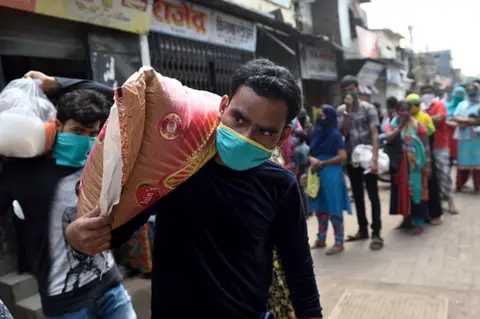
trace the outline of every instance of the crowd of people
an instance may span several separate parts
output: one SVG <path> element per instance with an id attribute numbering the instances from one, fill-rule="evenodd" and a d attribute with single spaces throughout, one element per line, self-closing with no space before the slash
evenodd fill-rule
<path id="1" fill-rule="evenodd" d="M 386 101 L 387 113 L 383 116 L 380 103 L 369 103 L 359 98 L 358 83 L 355 77 L 348 75 L 340 82 L 344 95 L 344 103 L 336 108 L 325 105 L 312 109 L 313 122 L 305 113 L 300 113 L 297 121 L 314 128 L 305 130 L 293 124 L 292 143 L 283 144 L 283 153 L 292 160 L 287 166 L 294 170 L 302 186 L 308 188 L 309 179 L 318 176 L 319 192 L 309 195 L 308 212 L 317 216 L 318 224 L 318 234 L 312 249 L 326 248 L 326 234 L 330 220 L 334 230 L 335 244 L 325 254 L 330 255 L 344 251 L 344 241 L 355 241 L 371 239 L 370 249 L 378 250 L 383 247 L 381 211 L 378 187 L 378 154 L 381 146 L 389 157 L 389 173 L 391 178 L 389 214 L 404 216 L 397 229 L 407 230 L 412 236 L 423 233 L 425 224 L 441 225 L 444 210 L 454 215 L 459 213 L 454 198 L 454 193 L 463 191 L 470 175 L 472 174 L 475 194 L 480 191 L 480 150 L 479 84 L 475 83 L 446 90 L 442 97 L 432 85 L 425 85 L 417 92 L 409 92 L 402 101 L 390 96 Z M 343 216 L 344 212 L 351 213 L 351 205 L 347 189 L 345 175 L 349 177 L 358 223 L 358 232 L 345 238 Z M 369 170 L 352 164 L 352 154 L 358 145 L 370 145 L 372 150 Z M 371 204 L 371 237 L 368 229 L 369 223 L 366 216 L 364 194 L 365 187 Z M 456 164 L 456 183 L 452 182 L 452 168 Z M 447 207 L 441 206 L 444 201 Z"/>
<path id="2" fill-rule="evenodd" d="M 329 222 L 334 226 L 335 243 L 326 253 L 332 255 L 344 251 L 344 241 L 371 240 L 370 248 L 377 251 L 383 248 L 381 209 L 378 182 L 380 147 L 384 148 L 390 159 L 391 188 L 390 213 L 403 216 L 401 228 L 420 235 L 425 224 L 439 225 L 442 221 L 442 200 L 447 202 L 449 213 L 457 214 L 450 171 L 453 162 L 457 165 L 456 191 L 462 191 L 469 176 L 473 173 L 475 191 L 480 191 L 479 89 L 477 84 L 455 88 L 443 101 L 435 97 L 433 88 L 425 85 L 419 93 L 408 94 L 404 100 L 387 99 L 388 114 L 381 116 L 378 107 L 360 99 L 357 78 L 347 75 L 341 82 L 345 102 L 339 107 L 324 105 L 313 108 L 310 117 L 303 108 L 302 91 L 290 71 L 265 59 L 257 59 L 244 64 L 233 74 L 230 94 L 222 98 L 219 108 L 220 127 L 216 145 L 219 153 L 193 176 L 168 195 L 122 226 L 112 230 L 113 217 L 100 215 L 99 208 L 78 218 L 76 211 L 79 182 L 90 149 L 109 113 L 113 98 L 112 89 L 91 81 L 52 77 L 39 72 L 29 72 L 24 76 L 36 78 L 57 107 L 57 137 L 51 154 L 28 159 L 0 158 L 0 214 L 7 212 L 15 200 L 23 210 L 19 253 L 38 283 L 43 311 L 47 318 L 75 319 L 104 318 L 137 318 L 130 297 L 122 284 L 122 278 L 111 251 L 131 240 L 135 266 L 141 272 L 152 273 L 152 318 L 175 317 L 244 318 L 261 319 L 323 318 L 310 249 L 325 248 Z M 345 238 L 343 213 L 353 213 L 345 176 L 349 177 L 359 230 Z M 351 164 L 351 154 L 360 145 L 371 145 L 371 156 L 368 169 Z M 318 233 L 313 247 L 309 246 L 306 221 L 309 212 L 318 218 Z M 279 147 L 282 151 L 286 169 L 269 161 Z M 364 194 L 365 188 L 372 207 L 371 224 L 367 218 Z M 0 301 L 0 318 L 10 318 Z M 148 221 L 156 228 L 144 228 Z M 299 185 L 307 186 L 307 193 Z"/>
<path id="3" fill-rule="evenodd" d="M 149 235 L 142 227 L 155 215 L 152 259 L 153 268 L 148 264 L 141 268 L 152 273 L 152 293 L 151 314 L 152 318 L 273 318 L 322 318 L 322 310 L 309 247 L 302 193 L 295 176 L 283 168 L 269 161 L 275 151 L 292 133 L 291 124 L 303 105 L 302 91 L 290 71 L 265 59 L 257 59 L 244 64 L 233 74 L 230 94 L 222 98 L 219 108 L 220 122 L 216 142 L 218 154 L 192 177 L 148 209 L 122 226 L 112 230 L 113 216 L 101 216 L 98 209 L 77 218 L 77 198 L 81 174 L 93 141 L 110 112 L 113 90 L 92 81 L 54 77 L 37 72 L 29 72 L 24 76 L 36 78 L 57 108 L 57 137 L 51 154 L 27 159 L 3 158 L 0 173 L 0 214 L 8 212 L 13 201 L 17 201 L 25 216 L 21 223 L 21 254 L 37 282 L 44 315 L 48 318 L 75 319 L 106 318 L 137 318 L 130 297 L 122 284 L 122 278 L 110 249 L 117 249 L 130 239 L 140 243 Z"/>

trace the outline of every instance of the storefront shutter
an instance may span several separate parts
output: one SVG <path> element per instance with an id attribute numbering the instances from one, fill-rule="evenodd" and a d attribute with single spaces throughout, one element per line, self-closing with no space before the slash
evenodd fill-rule
<path id="1" fill-rule="evenodd" d="M 21 56 L 76 60 L 84 60 L 86 56 L 85 53 L 83 39 L 81 31 L 82 26 L 81 24 L 68 21 L 12 9 L 0 7 L 0 49 L 0 55 Z"/>

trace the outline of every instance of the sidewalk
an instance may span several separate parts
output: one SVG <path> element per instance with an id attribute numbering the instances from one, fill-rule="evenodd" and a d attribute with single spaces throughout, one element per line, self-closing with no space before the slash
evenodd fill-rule
<path id="1" fill-rule="evenodd" d="M 442 226 L 428 227 L 422 235 L 414 237 L 393 229 L 400 223 L 400 217 L 388 215 L 389 190 L 383 189 L 381 193 L 383 221 L 384 250 L 377 252 L 370 251 L 368 242 L 346 243 L 346 249 L 341 255 L 325 256 L 323 251 L 317 250 L 312 252 L 325 318 L 334 319 L 382 319 L 404 319 L 468 319 L 480 318 L 480 197 L 472 194 L 455 194 L 461 214 L 457 216 L 446 215 Z M 356 216 L 346 216 L 346 235 L 355 233 L 357 229 Z M 310 218 L 308 222 L 310 238 L 313 243 L 316 236 L 316 219 Z M 330 245 L 333 240 L 333 231 L 330 226 L 328 239 Z M 337 304 L 338 313 L 331 314 Z M 388 316 L 382 317 L 387 310 Z M 370 204 L 367 199 L 367 211 Z"/>

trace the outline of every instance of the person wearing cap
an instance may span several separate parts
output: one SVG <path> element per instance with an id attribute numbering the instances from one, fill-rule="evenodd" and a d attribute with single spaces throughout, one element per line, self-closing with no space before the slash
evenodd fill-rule
<path id="1" fill-rule="evenodd" d="M 378 188 L 378 180 L 376 175 L 378 170 L 378 153 L 380 141 L 378 132 L 379 122 L 377 110 L 373 105 L 358 98 L 359 86 L 356 76 L 348 75 L 341 80 L 341 86 L 344 92 L 344 104 L 337 108 L 337 118 L 339 129 L 342 134 L 345 138 L 348 162 L 346 168 L 350 181 L 354 198 L 359 229 L 356 234 L 347 237 L 347 241 L 354 241 L 365 240 L 369 239 L 368 222 L 366 215 L 364 193 L 364 184 L 365 186 L 371 203 L 372 211 L 372 241 L 370 247 L 373 250 L 379 250 L 383 248 L 384 242 L 380 235 L 381 229 L 381 209 Z M 354 167 L 351 163 L 351 155 L 356 146 L 361 144 L 368 145 L 372 145 L 372 158 L 370 168 L 370 172 L 366 174 L 363 168 L 359 167 Z"/>
<path id="2" fill-rule="evenodd" d="M 428 192 L 429 194 L 428 203 L 429 223 L 433 225 L 439 225 L 441 222 L 441 217 L 443 214 L 443 210 L 441 205 L 440 192 L 436 169 L 435 163 L 435 159 L 432 155 L 431 160 L 431 168 L 432 172 L 430 175 L 428 183 Z M 422 98 L 417 94 L 408 94 L 407 99 L 412 105 L 411 112 L 414 119 L 426 126 L 427 130 L 428 130 L 430 149 L 433 149 L 436 129 L 433 120 L 427 113 L 422 110 Z"/>

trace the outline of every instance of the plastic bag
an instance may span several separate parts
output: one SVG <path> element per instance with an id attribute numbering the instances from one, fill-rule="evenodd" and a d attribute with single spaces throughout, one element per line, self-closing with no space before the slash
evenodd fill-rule
<path id="1" fill-rule="evenodd" d="M 56 132 L 55 126 L 56 110 L 54 106 L 48 99 L 41 89 L 36 81 L 30 78 L 22 78 L 10 82 L 0 94 L 0 155 L 12 157 L 22 157 L 26 158 L 40 155 L 50 150 L 53 145 Z"/>
<path id="2" fill-rule="evenodd" d="M 78 215 L 83 215 L 99 206 L 103 215 L 113 214 L 115 218 L 114 229 L 129 220 L 177 187 L 191 176 L 216 154 L 215 135 L 219 121 L 218 114 L 221 98 L 214 94 L 185 87 L 179 81 L 162 76 L 149 67 L 143 67 L 126 81 L 122 88 L 116 90 L 115 103 L 111 110 L 109 118 L 102 129 L 88 158 L 83 172 L 79 192 Z"/>
<path id="3" fill-rule="evenodd" d="M 310 169 L 309 167 L 308 171 L 307 180 L 307 192 L 308 196 L 312 198 L 316 198 L 317 197 L 320 190 L 320 178 L 318 174 Z"/>
<path id="4" fill-rule="evenodd" d="M 369 170 L 370 168 L 372 157 L 372 151 L 373 149 L 371 145 L 360 144 L 354 148 L 351 158 L 352 166 L 357 167 L 361 167 L 365 170 Z M 381 149 L 378 152 L 378 174 L 383 174 L 389 172 L 390 163 L 388 155 Z"/>

